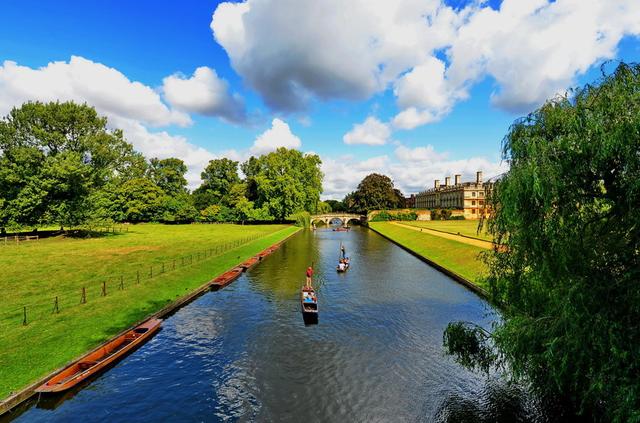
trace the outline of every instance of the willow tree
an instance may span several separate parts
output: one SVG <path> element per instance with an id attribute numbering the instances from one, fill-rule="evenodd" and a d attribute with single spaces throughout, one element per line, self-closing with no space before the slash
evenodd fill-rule
<path id="1" fill-rule="evenodd" d="M 557 398 L 572 412 L 596 421 L 640 421 L 640 198 L 640 66 L 621 64 L 612 74 L 603 76 L 599 82 L 573 91 L 568 96 L 551 101 L 525 118 L 514 123 L 503 142 L 504 156 L 511 168 L 496 185 L 489 199 L 495 211 L 488 223 L 489 229 L 504 247 L 487 255 L 492 300 L 500 305 L 504 318 L 489 332 L 461 323 L 451 324 L 445 333 L 445 345 L 463 364 L 487 368 L 489 364 L 508 364 L 514 377 L 528 380 L 541 396 Z"/>

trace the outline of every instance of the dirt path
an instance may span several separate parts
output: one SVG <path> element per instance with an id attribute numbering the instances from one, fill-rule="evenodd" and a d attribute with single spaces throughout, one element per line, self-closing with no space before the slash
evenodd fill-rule
<path id="1" fill-rule="evenodd" d="M 443 238 L 452 240 L 486 249 L 493 249 L 494 244 L 489 241 L 485 241 L 474 239 L 469 238 L 458 235 L 443 232 L 432 230 L 428 228 L 422 228 L 403 224 L 399 222 L 391 221 L 392 224 L 420 232 L 426 233 Z"/>

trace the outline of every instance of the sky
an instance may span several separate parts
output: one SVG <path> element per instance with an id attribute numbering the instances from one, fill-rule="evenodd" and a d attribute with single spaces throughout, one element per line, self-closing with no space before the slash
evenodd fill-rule
<path id="1" fill-rule="evenodd" d="M 509 169 L 501 157 L 501 142 L 513 121 L 571 88 L 598 80 L 603 62 L 608 72 L 620 61 L 640 62 L 640 2 L 636 0 L 506 0 L 502 1 L 424 0 L 248 0 L 241 2 L 142 0 L 83 1 L 5 0 L 0 8 L 0 117 L 27 101 L 75 101 L 89 104 L 108 119 L 109 127 L 122 129 L 128 141 L 149 158 L 179 157 L 187 163 L 189 187 L 198 187 L 202 170 L 211 159 L 226 157 L 241 161 L 282 146 L 320 155 L 325 176 L 323 199 L 339 199 L 355 189 L 362 178 L 371 172 L 386 173 L 406 195 L 432 187 L 433 180 L 460 173 L 468 181 L 481 169 L 487 179 Z"/>

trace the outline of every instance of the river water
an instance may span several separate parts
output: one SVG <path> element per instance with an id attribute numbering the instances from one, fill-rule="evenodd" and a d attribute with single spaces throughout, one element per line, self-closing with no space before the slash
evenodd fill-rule
<path id="1" fill-rule="evenodd" d="M 443 353 L 442 332 L 451 320 L 466 320 L 488 326 L 495 317 L 489 305 L 474 294 L 369 229 L 355 227 L 351 232 L 334 232 L 329 229 L 300 233 L 231 285 L 219 291 L 208 293 L 166 319 L 161 330 L 153 339 L 86 386 L 62 397 L 42 398 L 18 417 L 17 421 L 211 421 L 374 422 L 433 421 L 448 415 L 451 422 L 459 415 L 470 421 L 479 420 L 478 411 L 494 393 L 484 376 L 468 372 Z M 320 311 L 318 325 L 304 325 L 299 306 L 299 292 L 307 265 L 314 263 Z M 337 274 L 335 268 L 342 241 L 353 265 L 346 274 Z M 523 413 L 516 407 L 506 406 L 508 413 Z M 523 419 L 507 415 L 507 421 Z"/>

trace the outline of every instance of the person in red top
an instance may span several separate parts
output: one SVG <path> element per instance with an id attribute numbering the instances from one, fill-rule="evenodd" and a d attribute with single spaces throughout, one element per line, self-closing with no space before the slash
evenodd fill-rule
<path id="1" fill-rule="evenodd" d="M 313 270 L 311 266 L 309 266 L 306 271 L 306 286 L 309 287 L 311 286 L 311 282 L 313 274 Z"/>

